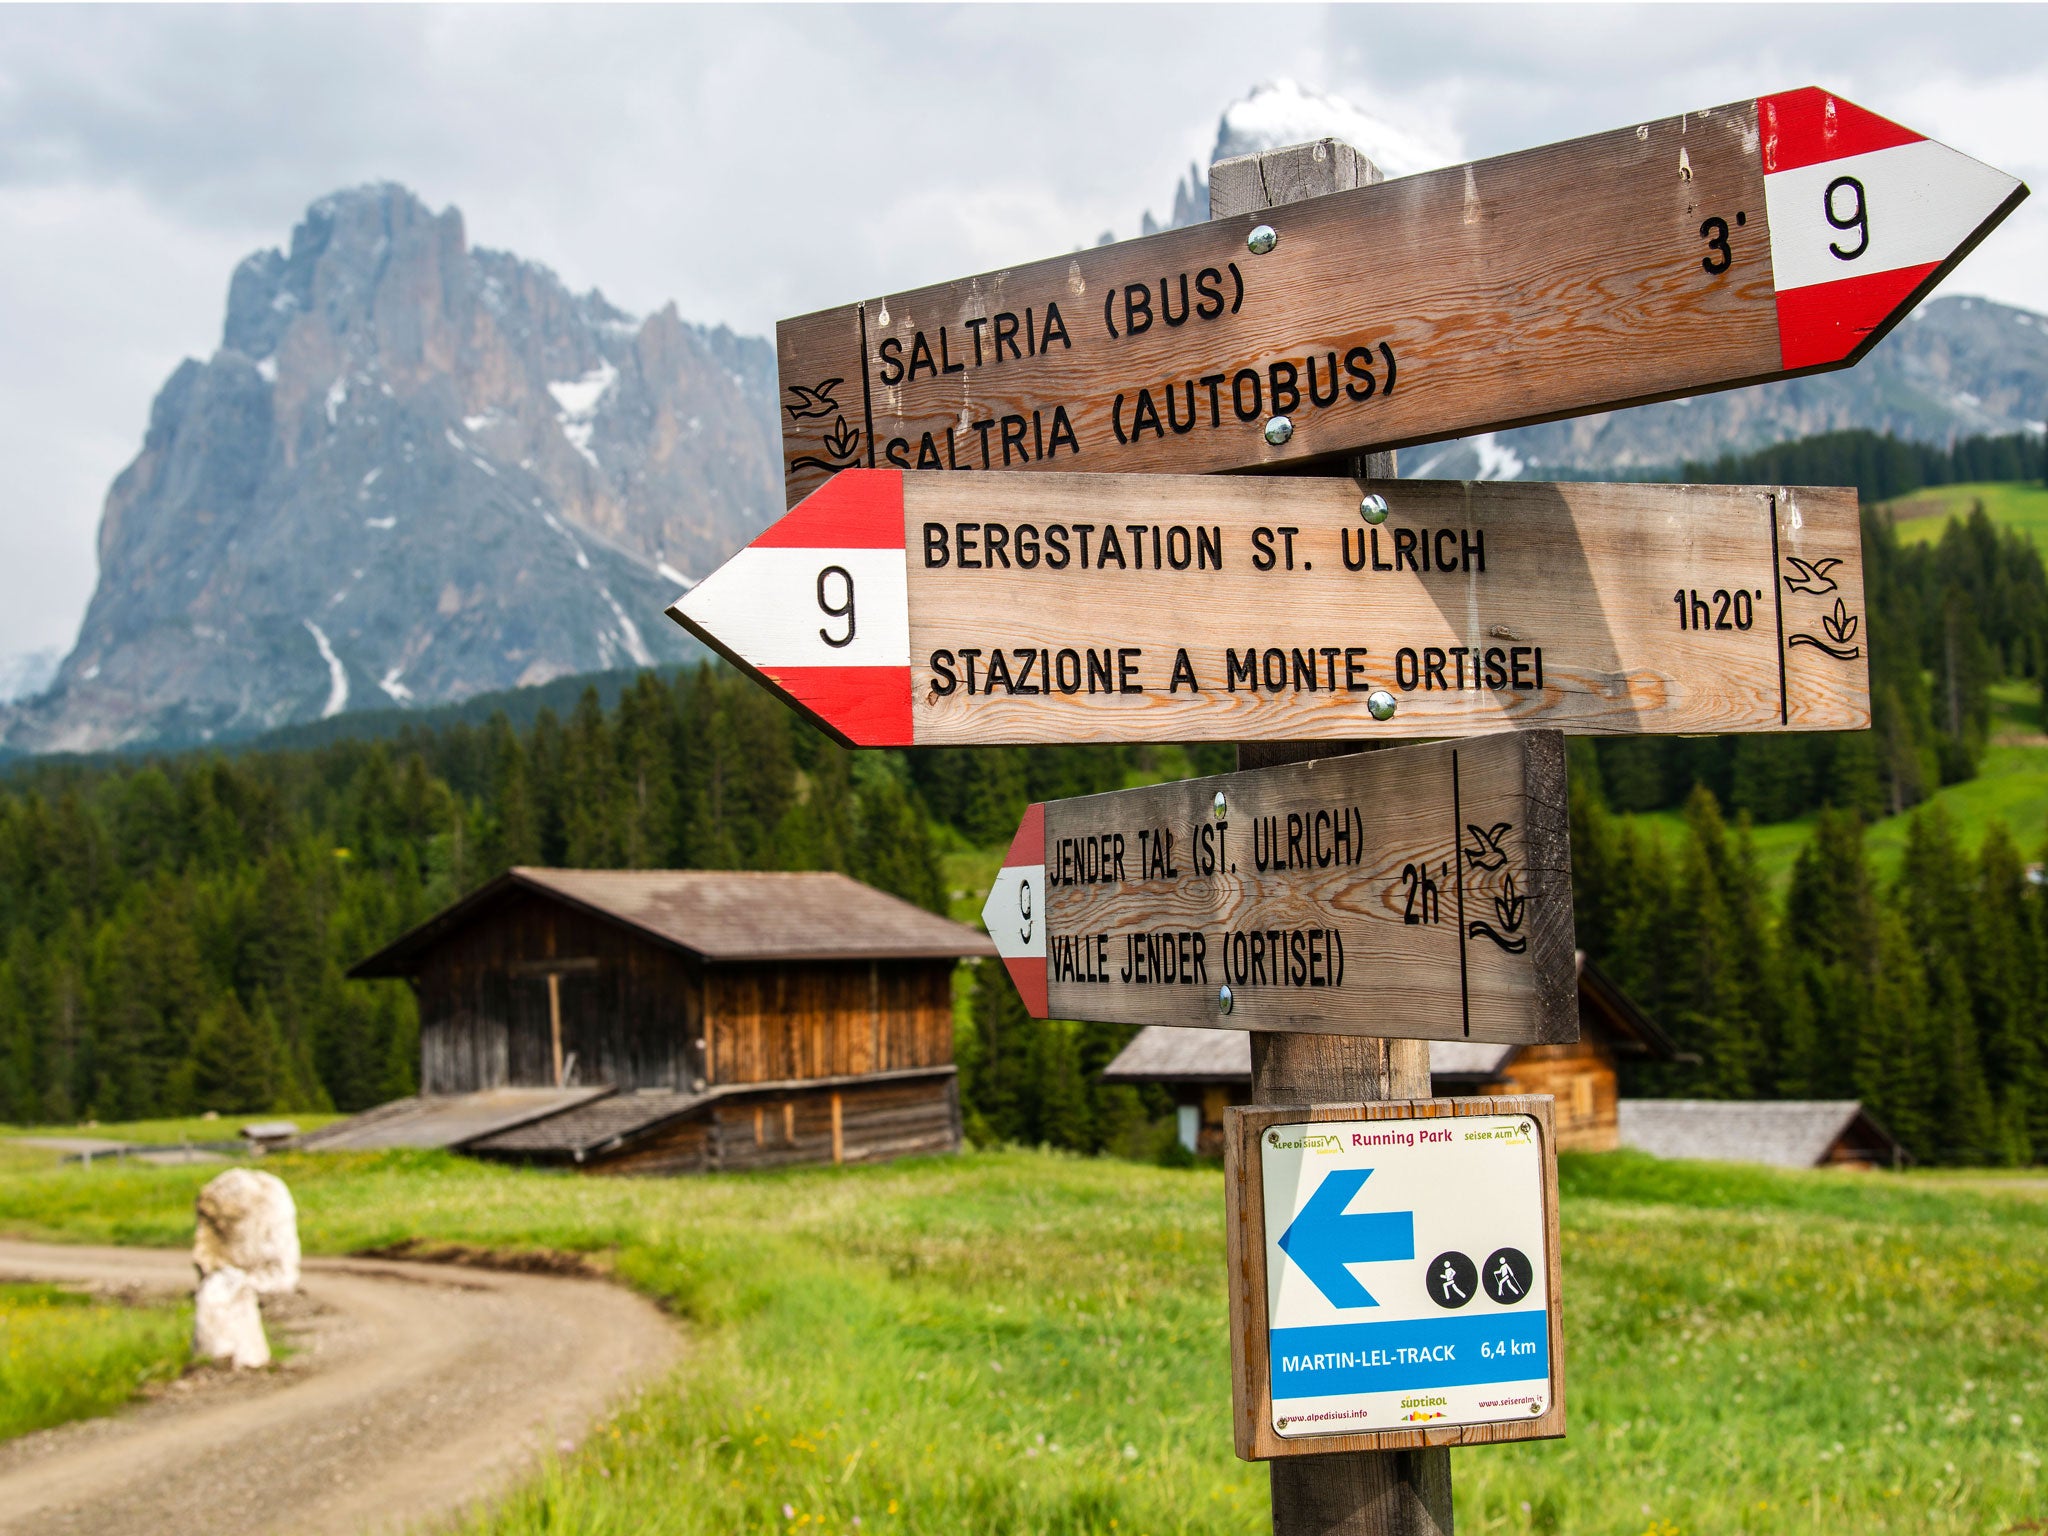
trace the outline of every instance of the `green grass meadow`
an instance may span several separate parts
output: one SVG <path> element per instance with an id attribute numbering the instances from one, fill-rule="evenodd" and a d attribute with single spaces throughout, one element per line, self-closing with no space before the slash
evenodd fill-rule
<path id="1" fill-rule="evenodd" d="M 293 1186 L 309 1251 L 338 1253 L 410 1239 L 593 1253 L 688 1323 L 692 1342 L 683 1367 L 473 1525 L 500 1533 L 979 1532 L 1156 1536 L 1265 1530 L 1266 1476 L 1231 1452 L 1220 1174 L 1012 1150 L 865 1168 L 657 1181 L 511 1171 L 435 1153 L 279 1157 L 266 1163 Z M 1621 1154 L 1562 1159 L 1569 1438 L 1453 1455 L 1460 1531 L 1610 1533 L 2004 1532 L 2048 1516 L 2048 1200 L 2030 1178 L 1808 1174 L 1675 1164 Z M 0 1173 L 0 1233 L 65 1240 L 184 1244 L 202 1170 L 129 1165 Z"/>
<path id="2" fill-rule="evenodd" d="M 1990 519 L 2001 527 L 2010 527 L 2048 544 L 2048 487 L 2026 483 L 2004 482 L 1953 485 L 1927 488 L 1879 504 L 1892 513 L 1901 543 L 1937 542 L 1951 517 L 1967 517 L 1975 503 L 1982 502 Z"/>
<path id="3" fill-rule="evenodd" d="M 110 1412 L 132 1399 L 145 1385 L 178 1377 L 188 1361 L 192 1316 L 189 1303 L 129 1305 L 48 1286 L 0 1283 L 0 1441 L 72 1420 Z"/>
<path id="4" fill-rule="evenodd" d="M 197 1115 L 149 1120 L 104 1123 L 94 1122 L 39 1126 L 0 1125 L 0 1142 L 17 1137 L 95 1138 L 141 1145 L 172 1147 L 184 1144 L 237 1142 L 243 1125 L 287 1119 L 307 1132 L 342 1117 L 333 1113 L 308 1111 L 277 1114 Z"/>

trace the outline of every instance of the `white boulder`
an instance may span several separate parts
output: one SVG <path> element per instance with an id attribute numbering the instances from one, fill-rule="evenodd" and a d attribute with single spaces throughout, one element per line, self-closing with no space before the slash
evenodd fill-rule
<path id="1" fill-rule="evenodd" d="M 237 1369 L 264 1367 L 270 1363 L 271 1354 L 261 1321 L 257 1290 L 248 1274 L 233 1266 L 220 1266 L 204 1276 L 195 1293 L 194 1353 L 201 1357 L 225 1362 Z"/>
<path id="2" fill-rule="evenodd" d="M 203 1280 L 227 1269 L 239 1271 L 256 1296 L 289 1293 L 299 1285 L 301 1254 L 294 1201 L 285 1183 L 274 1175 L 238 1167 L 221 1174 L 205 1185 L 197 1199 L 194 1259 Z"/>

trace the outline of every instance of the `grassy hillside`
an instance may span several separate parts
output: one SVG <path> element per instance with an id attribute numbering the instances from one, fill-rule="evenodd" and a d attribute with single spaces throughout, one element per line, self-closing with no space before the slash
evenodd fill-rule
<path id="1" fill-rule="evenodd" d="M 2003 821 L 2030 862 L 2039 857 L 2048 840 L 2048 735 L 2044 735 L 2038 689 L 2031 681 L 2011 680 L 1993 686 L 1994 721 L 1992 740 L 1975 778 L 1940 790 L 1924 804 L 1941 806 L 1958 826 L 1965 846 L 1974 852 L 1991 823 Z M 1800 849 L 1812 834 L 1814 818 L 1758 825 L 1752 830 L 1759 863 L 1774 891 L 1783 890 Z M 1895 875 L 1905 846 L 1910 814 L 1878 821 L 1867 831 L 1866 848 L 1880 879 Z M 1624 819 L 1675 850 L 1686 835 L 1682 813 L 1671 810 L 1634 814 Z"/>
<path id="2" fill-rule="evenodd" d="M 1262 1526 L 1267 1476 L 1230 1453 L 1220 1175 L 1012 1151 L 870 1168 L 722 1178 L 628 1180 L 514 1172 L 431 1153 L 285 1158 L 270 1163 L 294 1186 L 308 1250 L 332 1253 L 412 1239 L 600 1253 L 622 1278 L 670 1304 L 696 1336 L 680 1372 L 474 1525 L 480 1531 L 856 1532 L 1239 1533 Z M 2048 1405 L 2048 1205 L 2019 1180 L 1778 1174 L 1613 1156 L 1563 1160 L 1569 1439 L 1461 1452 L 1453 1459 L 1460 1529 L 1508 1533 L 2000 1532 L 2043 1513 L 2041 1428 Z M 81 1240 L 184 1243 L 200 1171 L 129 1167 L 0 1175 L 0 1232 Z"/>
<path id="3" fill-rule="evenodd" d="M 1993 523 L 2023 532 L 2048 549 L 2048 486 L 2021 483 L 1976 483 L 1926 488 L 1879 504 L 1894 515 L 1899 539 L 1906 544 L 1938 541 L 1950 517 L 1968 516 L 1974 503 L 1981 501 Z"/>

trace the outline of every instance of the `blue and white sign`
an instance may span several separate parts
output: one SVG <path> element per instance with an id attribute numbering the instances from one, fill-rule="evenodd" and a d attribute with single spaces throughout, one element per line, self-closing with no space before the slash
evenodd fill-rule
<path id="1" fill-rule="evenodd" d="M 1273 1430 L 1287 1438 L 1532 1419 L 1550 1406 L 1549 1254 L 1544 1196 L 1545 1149 L 1534 1117 L 1511 1115 L 1327 1122 L 1273 1126 L 1261 1137 Z"/>

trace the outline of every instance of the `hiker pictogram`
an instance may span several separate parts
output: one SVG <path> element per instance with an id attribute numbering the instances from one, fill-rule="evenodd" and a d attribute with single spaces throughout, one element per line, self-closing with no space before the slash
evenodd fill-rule
<path id="1" fill-rule="evenodd" d="M 1509 1247 L 1497 1250 L 1487 1259 L 1482 1278 L 1488 1297 L 1502 1305 L 1516 1305 L 1528 1299 L 1534 1270 L 1529 1260 L 1520 1250 Z"/>

